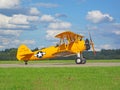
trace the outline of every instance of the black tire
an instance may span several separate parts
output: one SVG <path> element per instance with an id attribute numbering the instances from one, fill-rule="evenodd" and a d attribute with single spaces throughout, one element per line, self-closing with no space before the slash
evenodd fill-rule
<path id="1" fill-rule="evenodd" d="M 82 64 L 82 59 L 79 57 L 78 56 L 75 60 L 75 63 L 78 64 Z"/>
<path id="2" fill-rule="evenodd" d="M 82 64 L 85 64 L 86 63 L 86 59 L 84 58 L 82 58 Z"/>

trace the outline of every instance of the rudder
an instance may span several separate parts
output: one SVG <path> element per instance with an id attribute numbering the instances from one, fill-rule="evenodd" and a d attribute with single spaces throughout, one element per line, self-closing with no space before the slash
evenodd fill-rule
<path id="1" fill-rule="evenodd" d="M 22 44 L 23 45 L 20 45 L 17 51 L 17 58 L 18 60 L 22 60 L 25 59 L 23 60 L 27 59 L 25 58 L 28 54 L 29 55 L 33 53 L 26 45 Z"/>

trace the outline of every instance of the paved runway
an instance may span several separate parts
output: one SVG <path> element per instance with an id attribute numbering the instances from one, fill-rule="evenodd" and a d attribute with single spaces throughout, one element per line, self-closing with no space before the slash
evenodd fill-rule
<path id="1" fill-rule="evenodd" d="M 28 65 L 24 65 L 24 62 L 23 64 L 19 63 L 21 64 L 0 64 L 0 67 L 4 68 L 8 68 L 12 67 L 10 68 L 15 67 L 93 67 L 97 66 L 102 67 L 115 66 L 120 66 L 120 63 L 112 63 L 108 62 L 110 63 L 92 63 L 80 64 L 66 63 L 40 63 L 36 64 L 38 63 L 33 64 L 29 64 L 28 62 Z"/>

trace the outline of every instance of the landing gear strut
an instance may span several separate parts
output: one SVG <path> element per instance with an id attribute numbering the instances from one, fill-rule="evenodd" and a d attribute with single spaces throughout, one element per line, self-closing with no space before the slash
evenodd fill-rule
<path id="1" fill-rule="evenodd" d="M 77 53 L 77 58 L 75 60 L 76 64 L 85 64 L 86 63 L 86 59 L 83 57 L 82 53 Z"/>

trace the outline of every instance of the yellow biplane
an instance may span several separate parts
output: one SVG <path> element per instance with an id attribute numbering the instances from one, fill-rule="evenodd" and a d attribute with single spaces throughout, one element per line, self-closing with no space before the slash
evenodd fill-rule
<path id="1" fill-rule="evenodd" d="M 83 57 L 82 52 L 86 50 L 89 50 L 90 49 L 90 45 L 91 45 L 94 52 L 95 55 L 95 52 L 94 45 L 91 38 L 91 36 L 89 33 L 90 37 L 90 42 L 88 39 L 84 40 L 83 39 L 84 36 L 77 34 L 74 33 L 70 31 L 66 31 L 64 32 L 63 32 L 55 36 L 55 37 L 60 39 L 59 44 L 55 45 L 57 46 L 52 46 L 41 49 L 33 52 L 25 45 L 24 44 L 20 45 L 19 49 L 18 47 L 17 55 L 17 59 L 19 60 L 23 60 L 25 63 L 26 66 L 27 64 L 27 62 L 31 60 L 40 60 L 52 58 L 57 57 L 64 56 L 68 56 L 76 54 L 77 56 L 75 60 L 76 64 L 84 64 L 86 63 L 86 59 Z"/>

